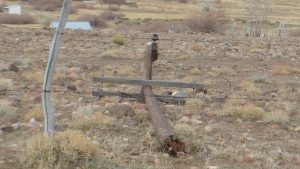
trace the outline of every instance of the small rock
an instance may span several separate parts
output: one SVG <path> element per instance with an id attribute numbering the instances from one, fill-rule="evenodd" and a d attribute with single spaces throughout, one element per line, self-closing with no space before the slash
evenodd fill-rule
<path id="1" fill-rule="evenodd" d="M 14 128 L 11 126 L 5 126 L 7 127 L 3 127 L 2 126 L 1 131 L 8 133 L 10 133 L 14 131 Z"/>
<path id="2" fill-rule="evenodd" d="M 186 123 L 190 122 L 190 120 L 188 116 L 184 116 L 178 121 L 181 123 Z"/>
<path id="3" fill-rule="evenodd" d="M 133 126 L 138 126 L 139 122 L 139 121 L 133 119 L 129 119 L 127 120 L 123 123 L 124 125 Z"/>
<path id="4" fill-rule="evenodd" d="M 19 124 L 21 123 L 15 123 L 11 125 L 14 129 L 15 130 L 19 129 L 21 125 Z"/>
<path id="5" fill-rule="evenodd" d="M 296 132 L 300 131 L 300 126 L 294 129 Z"/>
<path id="6" fill-rule="evenodd" d="M 71 80 L 76 80 L 80 79 L 80 76 L 76 73 L 71 73 L 68 75 Z"/>
<path id="7" fill-rule="evenodd" d="M 208 166 L 208 169 L 218 169 L 218 167 L 216 166 Z"/>
<path id="8" fill-rule="evenodd" d="M 42 127 L 42 124 L 38 122 L 37 122 L 35 118 L 32 118 L 27 125 L 27 127 L 29 127 L 33 129 L 36 129 Z"/>
<path id="9" fill-rule="evenodd" d="M 201 121 L 197 119 L 193 118 L 189 121 L 194 125 L 198 125 L 202 124 L 202 121 Z"/>
<path id="10" fill-rule="evenodd" d="M 17 65 L 13 63 L 9 66 L 9 70 L 14 72 L 18 72 L 19 70 L 18 65 Z"/>
<path id="11" fill-rule="evenodd" d="M 194 112 L 192 111 L 187 111 L 183 112 L 184 117 L 185 116 L 188 116 L 189 117 L 194 115 Z"/>
<path id="12" fill-rule="evenodd" d="M 41 94 L 42 93 L 34 92 L 32 93 L 30 93 L 27 98 L 28 102 L 41 102 L 42 99 Z"/>
<path id="13" fill-rule="evenodd" d="M 271 93 L 271 97 L 273 98 L 277 97 L 277 93 Z"/>
<path id="14" fill-rule="evenodd" d="M 74 85 L 69 85 L 68 84 L 67 89 L 71 91 L 76 91 L 77 89 L 78 88 Z"/>
<path id="15" fill-rule="evenodd" d="M 192 167 L 189 168 L 191 169 L 199 169 L 201 168 L 197 167 L 192 166 Z"/>
<path id="16" fill-rule="evenodd" d="M 133 148 L 131 151 L 131 155 L 136 156 L 140 155 L 140 153 L 138 149 L 137 148 Z"/>
<path id="17" fill-rule="evenodd" d="M 207 125 L 206 127 L 205 125 L 204 131 L 208 133 L 212 132 L 213 128 L 211 126 Z"/>
<path id="18" fill-rule="evenodd" d="M 169 154 L 165 153 L 164 152 L 163 157 L 167 158 L 168 156 L 169 158 Z"/>

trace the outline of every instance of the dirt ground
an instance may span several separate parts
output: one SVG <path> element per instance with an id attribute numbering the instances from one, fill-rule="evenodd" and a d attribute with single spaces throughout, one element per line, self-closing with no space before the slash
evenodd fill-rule
<path id="1" fill-rule="evenodd" d="M 274 168 L 297 169 L 300 165 L 300 79 L 300 38 L 286 37 L 282 39 L 274 38 L 247 38 L 233 37 L 227 38 L 223 36 L 212 34 L 159 33 L 159 59 L 154 63 L 153 74 L 153 79 L 203 83 L 207 85 L 208 93 L 196 93 L 197 98 L 190 99 L 185 106 L 175 105 L 161 105 L 170 122 L 180 137 L 185 142 L 187 155 L 180 158 L 174 158 L 161 151 L 149 116 L 144 104 L 128 100 L 121 101 L 129 105 L 135 110 L 135 115 L 131 117 L 113 114 L 107 114 L 113 120 L 108 123 L 100 123 L 91 128 L 77 125 L 76 113 L 84 111 L 105 113 L 104 107 L 109 103 L 118 103 L 120 98 L 105 97 L 100 99 L 91 96 L 91 92 L 100 88 L 109 91 L 140 92 L 140 87 L 124 85 L 98 84 L 92 82 L 92 77 L 99 76 L 137 78 L 143 78 L 142 65 L 143 54 L 146 43 L 150 41 L 152 35 L 137 32 L 115 33 L 96 30 L 87 32 L 67 30 L 63 37 L 53 85 L 53 100 L 57 113 L 57 127 L 59 131 L 69 128 L 79 129 L 102 149 L 102 158 L 110 162 L 103 168 L 127 168 L 188 169 L 207 168 L 212 169 L 231 168 L 262 168 L 269 169 Z M 3 130 L 0 134 L 0 169 L 23 168 L 22 161 L 27 139 L 43 131 L 43 114 L 32 111 L 37 107 L 41 108 L 41 95 L 43 75 L 46 66 L 50 43 L 54 34 L 54 30 L 21 28 L 0 27 L 0 76 L 1 82 L 10 79 L 12 86 L 0 88 L 0 102 L 7 104 L 14 108 L 15 113 L 12 117 L 8 116 L 1 118 L 0 126 Z M 120 46 L 111 42 L 111 38 L 114 34 L 126 36 L 125 45 Z M 154 87 L 155 93 L 160 94 L 177 89 Z M 4 131 L 6 126 L 14 126 L 13 131 Z M 183 90 L 186 94 L 193 96 L 191 90 Z M 72 90 L 71 86 L 76 86 L 76 91 Z M 15 70 L 11 65 L 17 66 Z"/>

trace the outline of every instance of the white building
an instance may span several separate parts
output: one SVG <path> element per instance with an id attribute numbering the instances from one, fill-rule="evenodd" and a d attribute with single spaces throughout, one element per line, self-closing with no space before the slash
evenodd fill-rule
<path id="1" fill-rule="evenodd" d="M 4 13 L 13 14 L 22 14 L 22 9 L 20 5 L 13 5 L 15 6 L 10 6 L 4 7 Z"/>

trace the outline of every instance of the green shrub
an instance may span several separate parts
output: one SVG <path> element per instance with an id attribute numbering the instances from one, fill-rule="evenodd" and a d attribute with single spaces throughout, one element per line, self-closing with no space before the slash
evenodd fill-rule
<path id="1" fill-rule="evenodd" d="M 118 45 L 124 45 L 125 43 L 125 38 L 121 36 L 116 36 L 112 37 L 112 42 Z"/>

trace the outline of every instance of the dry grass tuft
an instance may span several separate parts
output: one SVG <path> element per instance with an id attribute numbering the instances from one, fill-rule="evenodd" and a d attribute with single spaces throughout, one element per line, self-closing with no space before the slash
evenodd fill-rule
<path id="1" fill-rule="evenodd" d="M 37 119 L 35 120 L 42 121 L 44 119 L 44 115 L 41 107 L 36 107 L 34 108 L 29 111 L 29 112 L 24 115 L 23 120 L 26 122 L 30 121 L 32 118 Z"/>
<path id="2" fill-rule="evenodd" d="M 256 87 L 254 83 L 250 81 L 243 81 L 238 85 L 241 89 L 241 90 L 246 92 L 251 95 L 256 95 L 261 93 L 261 90 L 260 89 Z"/>
<path id="3" fill-rule="evenodd" d="M 189 110 L 192 110 L 198 112 L 202 110 L 204 106 L 204 102 L 202 100 L 198 99 L 187 99 L 184 107 L 185 108 Z"/>
<path id="4" fill-rule="evenodd" d="M 102 52 L 101 57 L 109 59 L 116 58 L 116 59 L 120 57 L 121 55 L 122 57 L 122 51 L 116 48 L 108 50 L 106 50 L 103 54 Z"/>
<path id="5" fill-rule="evenodd" d="M 275 111 L 271 111 L 273 112 L 269 112 L 264 115 L 263 120 L 266 122 L 274 123 L 285 124 L 289 122 L 289 116 L 287 112 Z"/>
<path id="6" fill-rule="evenodd" d="M 99 0 L 100 3 L 108 4 L 112 4 L 119 5 L 126 4 L 127 1 L 125 0 Z"/>
<path id="7" fill-rule="evenodd" d="M 135 69 L 133 67 L 129 66 L 124 66 L 120 68 L 118 72 L 119 75 L 125 75 L 125 76 L 129 75 L 133 75 L 135 71 Z"/>
<path id="8" fill-rule="evenodd" d="M 232 68 L 224 66 L 220 66 L 212 68 L 213 72 L 217 75 L 227 75 L 232 76 L 236 74 Z"/>
<path id="9" fill-rule="evenodd" d="M 198 68 L 193 68 L 192 70 L 191 68 L 190 74 L 195 75 L 201 75 L 202 73 L 202 71 Z"/>
<path id="10" fill-rule="evenodd" d="M 272 73 L 283 75 L 298 74 L 300 74 L 300 68 L 290 66 L 286 65 L 277 65 L 279 66 L 274 66 L 272 70 L 274 72 Z"/>
<path id="11" fill-rule="evenodd" d="M 81 107 L 78 111 L 72 113 L 72 120 L 71 127 L 76 129 L 85 130 L 91 129 L 101 125 L 109 123 L 113 121 L 113 118 L 104 114 L 100 112 L 96 112 L 96 109 L 93 108 L 89 106 L 85 107 Z"/>
<path id="12" fill-rule="evenodd" d="M 225 114 L 230 116 L 237 117 L 242 118 L 240 119 L 251 120 L 257 120 L 262 118 L 264 112 L 263 109 L 252 105 L 239 106 L 235 106 L 230 104 L 226 104 L 225 106 L 224 104 L 223 110 Z"/>
<path id="13" fill-rule="evenodd" d="M 245 102 L 247 101 L 243 100 L 227 100 L 223 106 L 223 108 L 219 114 L 220 115 L 225 115 L 234 117 L 238 117 L 245 120 L 255 120 L 262 119 L 262 118 L 265 113 L 263 109 L 259 107 L 257 107 L 251 104 Z"/>
<path id="14" fill-rule="evenodd" d="M 96 164 L 100 157 L 100 151 L 96 145 L 95 145 L 79 131 L 73 130 L 66 130 L 51 137 L 43 135 L 38 135 L 29 140 L 28 140 L 26 148 L 25 158 L 23 162 L 26 168 L 74 168 L 78 167 L 83 168 L 96 168 Z"/>
<path id="15" fill-rule="evenodd" d="M 0 122 L 3 123 L 11 122 L 15 121 L 17 117 L 16 110 L 14 107 L 10 106 L 10 103 L 5 101 L 1 101 L 0 104 Z"/>
<path id="16" fill-rule="evenodd" d="M 27 73 L 24 75 L 23 76 L 26 82 L 28 82 L 32 84 L 42 84 L 43 82 L 44 77 L 44 73 L 41 71 L 37 71 L 33 73 Z"/>
<path id="17" fill-rule="evenodd" d="M 1 14 L 0 17 L 0 23 L 3 24 L 32 24 L 36 23 L 36 19 L 32 16 L 28 14 L 8 14 L 4 13 L 6 14 Z"/>
<path id="18" fill-rule="evenodd" d="M 90 24 L 94 27 L 96 27 L 101 28 L 106 26 L 106 21 L 104 19 L 97 15 L 85 14 L 80 16 L 79 16 L 77 20 L 80 21 L 86 21 L 90 22 Z"/>
<path id="19" fill-rule="evenodd" d="M 88 116 L 86 115 L 82 115 L 82 117 L 78 119 L 73 121 L 71 125 L 71 127 L 76 129 L 85 130 L 96 128 L 98 126 L 110 123 L 111 121 L 112 123 L 113 118 L 109 116 L 102 114 L 104 113 L 97 112 L 92 115 Z"/>
<path id="20" fill-rule="evenodd" d="M 5 91 L 14 89 L 13 88 L 13 80 L 12 79 L 0 78 L 0 91 Z"/>
<path id="21" fill-rule="evenodd" d="M 193 44 L 191 47 L 191 51 L 192 49 L 193 51 L 198 53 L 202 52 L 205 48 L 203 44 L 201 43 L 195 43 L 197 44 Z"/>

